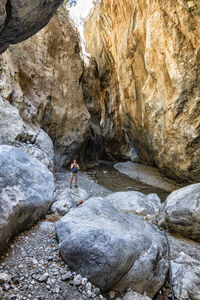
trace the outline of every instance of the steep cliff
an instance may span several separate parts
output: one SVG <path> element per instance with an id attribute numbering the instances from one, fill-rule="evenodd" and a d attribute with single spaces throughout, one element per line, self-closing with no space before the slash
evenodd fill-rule
<path id="1" fill-rule="evenodd" d="M 91 116 L 90 125 L 90 135 L 88 141 L 83 150 L 85 151 L 83 156 L 86 161 L 96 161 L 100 158 L 102 158 L 115 161 L 117 159 L 126 159 L 130 157 L 130 151 L 124 131 L 121 130 L 121 125 L 120 121 L 118 117 L 118 109 L 111 103 L 106 106 L 104 102 L 104 97 L 106 97 L 106 92 L 104 88 L 107 83 L 102 81 L 102 77 L 100 80 L 100 76 L 96 60 L 93 58 L 88 56 L 83 60 L 85 61 L 82 81 L 83 87 L 83 95 L 85 104 Z M 116 93 L 115 88 L 112 93 Z"/>
<path id="2" fill-rule="evenodd" d="M 42 128 L 51 138 L 54 144 L 56 164 L 58 168 L 69 161 L 73 155 L 78 153 L 89 132 L 89 123 L 90 115 L 84 103 L 83 98 L 82 83 L 81 83 L 84 66 L 80 55 L 79 40 L 78 34 L 69 19 L 68 13 L 62 6 L 46 27 L 37 34 L 26 41 L 19 44 L 10 46 L 8 50 L 1 56 L 0 83 L 0 93 L 2 104 L 0 107 L 0 112 L 3 117 L 0 121 L 0 140 L 1 144 L 7 144 L 16 145 L 26 150 L 32 145 L 34 146 L 38 145 L 37 140 Z M 42 148 L 48 152 L 48 144 L 46 144 L 46 149 Z"/>
<path id="3" fill-rule="evenodd" d="M 18 43 L 26 39 L 31 36 L 37 32 L 46 25 L 55 12 L 56 10 L 63 1 L 64 0 L 50 0 L 46 1 L 40 0 L 1 0 L 0 7 L 0 53 L 4 52 L 7 48 L 9 44 L 13 44 Z"/>
<path id="4" fill-rule="evenodd" d="M 101 124 L 104 128 L 108 128 L 108 135 L 112 129 L 111 124 L 121 124 L 115 127 L 115 135 L 121 135 L 123 129 L 134 145 L 140 157 L 150 165 L 155 165 L 168 176 L 173 178 L 195 182 L 200 180 L 200 100 L 199 96 L 200 86 L 199 76 L 200 68 L 200 22 L 199 18 L 200 10 L 200 4 L 196 1 L 179 0 L 175 2 L 171 0 L 157 1 L 153 0 L 133 1 L 102 0 L 97 2 L 85 24 L 85 36 L 88 50 L 97 62 L 99 70 L 102 90 L 102 113 Z"/>

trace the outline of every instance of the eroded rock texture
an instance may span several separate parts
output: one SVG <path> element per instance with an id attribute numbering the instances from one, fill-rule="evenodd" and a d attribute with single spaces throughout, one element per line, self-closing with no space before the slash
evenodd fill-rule
<path id="1" fill-rule="evenodd" d="M 2 98 L 0 104 L 0 113 L 3 117 L 0 121 L 0 128 L 3 128 L 5 133 L 0 139 L 2 144 L 16 144 L 16 139 L 18 143 L 28 144 L 36 144 L 37 137 L 42 128 L 50 137 L 54 145 L 56 164 L 58 168 L 69 161 L 74 153 L 77 153 L 89 134 L 89 123 L 90 115 L 83 101 L 83 94 L 81 81 L 84 68 L 80 54 L 79 41 L 79 36 L 69 19 L 68 13 L 64 7 L 61 7 L 46 27 L 28 40 L 17 45 L 13 45 L 1 56 L 0 61 L 1 68 L 0 73 L 0 95 Z M 49 143 L 42 149 L 48 151 Z M 0 137 L 4 131 L 0 129 Z"/>
<path id="2" fill-rule="evenodd" d="M 130 1 L 105 0 L 97 2 L 85 25 L 85 34 L 88 50 L 97 61 L 100 75 L 102 90 L 102 104 L 105 108 L 102 112 L 101 124 L 105 128 L 113 128 L 112 123 L 121 125 L 114 128 L 115 134 L 120 136 L 124 130 L 140 155 L 147 163 L 158 166 L 165 174 L 171 177 L 196 182 L 200 180 L 200 120 L 199 116 L 200 110 L 200 100 L 199 96 L 200 84 L 199 78 L 200 62 L 199 8 L 199 3 L 195 2 L 197 7 L 191 12 L 190 6 L 194 5 L 193 1 L 156 1 L 152 0 L 136 1 Z"/>
<path id="3" fill-rule="evenodd" d="M 26 39 L 31 36 L 37 32 L 46 25 L 55 12 L 56 10 L 63 1 L 63 0 L 26 0 L 1 0 L 0 7 L 0 53 L 4 52 L 7 48 L 9 44 L 13 44 L 18 43 Z"/>

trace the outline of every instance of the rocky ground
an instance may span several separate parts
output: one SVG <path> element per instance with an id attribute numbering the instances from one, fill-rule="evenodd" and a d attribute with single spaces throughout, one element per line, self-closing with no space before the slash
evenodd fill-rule
<path id="1" fill-rule="evenodd" d="M 63 261 L 59 253 L 57 239 L 55 233 L 54 224 L 60 217 L 54 214 L 49 214 L 33 226 L 31 230 L 22 233 L 12 240 L 7 249 L 4 255 L 0 256 L 0 299 L 4 300 L 19 299 L 23 300 L 30 299 L 34 300 L 57 299 L 66 300 L 97 299 L 114 299 L 118 300 L 123 299 L 140 299 L 138 298 L 127 298 L 123 295 L 117 294 L 112 291 L 105 295 L 101 295 L 100 290 L 78 274 L 74 273 Z M 181 251 L 200 261 L 200 244 L 185 239 L 169 236 L 172 259 Z M 84 173 L 80 173 L 79 178 L 79 186 L 87 191 L 89 197 L 98 196 L 104 197 L 111 193 L 109 190 L 97 184 L 89 178 Z M 69 187 L 69 172 L 64 171 L 56 174 L 56 188 L 57 192 L 61 193 Z M 163 288 L 154 299 L 162 300 L 171 298 L 168 284 Z M 78 191 L 74 186 L 72 190 L 74 192 Z"/>
<path id="2" fill-rule="evenodd" d="M 51 214 L 46 216 L 45 219 L 41 220 L 30 230 L 22 233 L 12 240 L 4 255 L 0 257 L 0 299 L 4 300 L 17 299 L 31 299 L 35 300 L 50 299 L 68 299 L 72 300 L 93 299 L 104 299 L 99 290 L 89 283 L 85 279 L 69 270 L 68 266 L 65 264 L 59 254 L 57 241 L 55 233 L 54 224 L 59 217 Z M 90 196 L 96 196 L 98 195 L 105 196 L 111 192 L 93 182 L 86 176 L 80 173 L 79 180 L 79 184 L 86 190 Z M 69 186 L 69 172 L 56 173 L 57 183 L 57 190 L 61 191 L 65 189 Z"/>

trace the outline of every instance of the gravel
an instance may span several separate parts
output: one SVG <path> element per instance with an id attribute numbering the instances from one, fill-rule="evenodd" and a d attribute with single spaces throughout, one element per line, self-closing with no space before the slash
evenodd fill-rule
<path id="1" fill-rule="evenodd" d="M 57 240 L 55 235 L 54 224 L 60 216 L 52 215 L 48 215 L 42 220 L 36 224 L 28 231 L 23 232 L 14 238 L 9 245 L 6 251 L 0 258 L 0 300 L 7 300 L 13 299 L 20 300 L 25 300 L 29 299 L 36 300 L 54 299 L 65 300 L 73 300 L 106 299 L 101 294 L 99 289 L 94 286 L 79 274 L 74 273 L 63 261 L 59 253 Z M 93 182 L 84 174 L 80 174 L 79 179 L 80 186 L 86 189 L 91 197 L 98 195 L 104 196 L 108 195 L 110 191 Z M 69 172 L 64 171 L 56 174 L 57 180 L 57 190 L 63 190 L 69 187 L 69 180 L 70 176 Z"/>

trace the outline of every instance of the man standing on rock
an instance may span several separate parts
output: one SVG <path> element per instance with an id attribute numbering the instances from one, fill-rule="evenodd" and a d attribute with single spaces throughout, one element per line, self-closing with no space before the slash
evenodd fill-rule
<path id="1" fill-rule="evenodd" d="M 72 162 L 71 166 L 70 170 L 71 169 L 70 184 L 70 188 L 72 188 L 72 183 L 74 176 L 75 178 L 75 187 L 78 187 L 77 183 L 78 181 L 78 172 L 80 168 L 79 167 L 79 163 L 78 165 L 76 160 L 73 160 L 73 164 Z"/>

